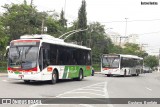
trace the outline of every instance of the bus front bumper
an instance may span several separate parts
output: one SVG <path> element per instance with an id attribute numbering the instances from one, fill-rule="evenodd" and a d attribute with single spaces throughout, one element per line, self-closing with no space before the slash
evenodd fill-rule
<path id="1" fill-rule="evenodd" d="M 8 78 L 22 80 L 35 80 L 40 81 L 47 80 L 51 80 L 51 76 L 49 75 L 43 75 L 40 71 L 39 73 L 33 74 L 18 74 L 12 73 L 8 73 Z"/>
<path id="2" fill-rule="evenodd" d="M 121 75 L 119 71 L 115 71 L 105 70 L 101 70 L 101 74 L 106 74 L 117 75 Z"/>

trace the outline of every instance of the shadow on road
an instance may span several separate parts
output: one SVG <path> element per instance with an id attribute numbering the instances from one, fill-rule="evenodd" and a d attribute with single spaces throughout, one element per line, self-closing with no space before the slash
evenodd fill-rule
<path id="1" fill-rule="evenodd" d="M 109 77 L 105 75 L 103 75 L 103 77 L 112 78 L 137 78 L 144 77 L 142 75 L 136 76 L 129 76 L 117 75 L 113 75 Z"/>
<path id="2" fill-rule="evenodd" d="M 22 81 L 18 81 L 10 82 L 11 84 L 15 84 L 28 85 L 38 86 L 39 84 L 39 86 L 46 85 L 53 85 L 55 84 L 51 84 L 50 81 L 30 81 L 29 83 L 25 83 L 22 79 Z M 59 84 L 63 84 L 66 83 L 64 84 L 74 82 L 78 82 L 78 81 L 71 79 L 60 80 L 62 79 L 58 80 L 58 82 L 54 85 Z M 85 79 L 80 82 L 86 81 L 88 80 Z"/>

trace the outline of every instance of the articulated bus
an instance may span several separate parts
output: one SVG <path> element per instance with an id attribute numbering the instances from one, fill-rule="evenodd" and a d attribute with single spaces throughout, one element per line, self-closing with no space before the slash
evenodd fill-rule
<path id="1" fill-rule="evenodd" d="M 55 38 L 49 35 L 25 35 L 20 37 L 20 39 L 14 40 L 10 42 L 10 46 L 8 56 L 8 77 L 11 78 L 16 79 L 20 79 L 27 83 L 33 80 L 41 81 L 48 80 L 53 84 L 57 82 L 59 78 L 60 79 L 76 79 L 80 81 L 81 80 L 86 76 L 90 76 L 91 74 L 91 49 L 84 46 L 82 46 L 74 44 L 64 42 L 64 40 L 57 38 Z"/>
<path id="2" fill-rule="evenodd" d="M 143 72 L 143 58 L 133 55 L 117 54 L 103 54 L 101 60 L 101 73 L 107 75 L 108 77 L 114 75 L 132 76 L 133 75 L 137 76 L 141 73 Z"/>

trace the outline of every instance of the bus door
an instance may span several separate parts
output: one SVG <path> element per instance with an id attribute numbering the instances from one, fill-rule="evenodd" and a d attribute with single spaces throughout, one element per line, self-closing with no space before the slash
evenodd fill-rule
<path id="1" fill-rule="evenodd" d="M 49 45 L 48 45 L 44 43 L 43 43 L 40 49 L 39 58 L 39 65 L 41 70 L 45 68 L 50 65 L 49 54 Z"/>

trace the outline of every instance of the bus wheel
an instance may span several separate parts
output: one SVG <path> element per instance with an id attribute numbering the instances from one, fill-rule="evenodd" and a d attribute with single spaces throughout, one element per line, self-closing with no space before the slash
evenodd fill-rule
<path id="1" fill-rule="evenodd" d="M 91 76 L 94 76 L 94 70 L 92 70 Z"/>
<path id="2" fill-rule="evenodd" d="M 84 78 L 83 73 L 83 72 L 80 68 L 79 74 L 78 81 L 80 81 Z"/>
<path id="3" fill-rule="evenodd" d="M 139 72 L 140 74 L 139 70 L 136 70 L 136 76 L 139 76 Z"/>
<path id="4" fill-rule="evenodd" d="M 53 84 L 57 83 L 58 78 L 56 77 L 58 76 L 56 71 L 54 70 L 52 73 L 52 77 L 51 84 Z"/>
<path id="5" fill-rule="evenodd" d="M 124 73 L 124 77 L 126 77 L 126 74 L 127 72 L 125 68 Z"/>
<path id="6" fill-rule="evenodd" d="M 136 76 L 139 76 L 139 73 L 137 73 Z"/>
<path id="7" fill-rule="evenodd" d="M 24 80 L 24 83 L 28 84 L 29 82 L 30 84 L 30 80 Z"/>
<path id="8" fill-rule="evenodd" d="M 107 73 L 107 77 L 110 77 L 112 75 L 108 74 Z"/>

